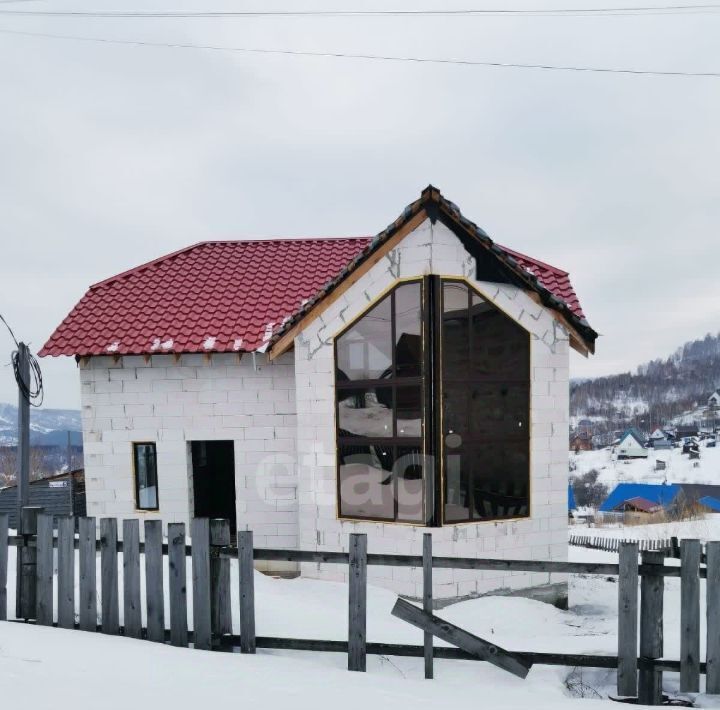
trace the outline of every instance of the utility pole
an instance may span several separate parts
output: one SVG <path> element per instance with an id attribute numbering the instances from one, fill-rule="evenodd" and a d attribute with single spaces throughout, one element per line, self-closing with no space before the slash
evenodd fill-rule
<path id="1" fill-rule="evenodd" d="M 23 386 L 18 383 L 18 440 L 16 466 L 17 506 L 16 526 L 18 535 L 23 535 L 23 508 L 29 505 L 30 433 L 30 365 L 29 351 L 25 342 L 19 342 L 18 347 L 18 370 Z M 23 576 L 22 569 L 23 561 L 27 548 L 17 547 L 16 618 L 22 618 L 21 602 L 23 598 Z"/>

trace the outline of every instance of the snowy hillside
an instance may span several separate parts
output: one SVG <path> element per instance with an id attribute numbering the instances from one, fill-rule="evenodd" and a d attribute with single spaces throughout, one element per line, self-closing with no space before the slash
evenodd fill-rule
<path id="1" fill-rule="evenodd" d="M 619 460 L 607 449 L 570 454 L 571 476 L 580 476 L 592 470 L 599 471 L 598 481 L 606 485 L 611 489 L 618 483 L 624 482 L 669 483 L 687 483 L 720 484 L 720 448 L 708 448 L 703 444 L 700 449 L 701 456 L 699 461 L 691 461 L 687 454 L 683 455 L 680 448 L 656 451 L 649 449 L 648 459 L 635 459 Z M 666 464 L 665 470 L 656 470 L 656 463 L 659 459 Z"/>
<path id="2" fill-rule="evenodd" d="M 580 419 L 590 419 L 593 423 L 597 443 L 606 444 L 611 442 L 613 432 L 631 425 L 649 431 L 656 426 L 673 422 L 677 424 L 691 424 L 705 417 L 704 407 L 708 397 L 720 384 L 720 334 L 714 336 L 709 334 L 705 338 L 687 343 L 666 359 L 659 359 L 640 365 L 635 372 L 571 382 L 570 395 L 571 423 L 577 424 Z"/>
<path id="3" fill-rule="evenodd" d="M 31 438 L 31 443 L 35 444 L 64 445 L 67 431 L 74 432 L 81 432 L 81 419 L 79 410 L 31 408 L 30 416 Z M 18 411 L 15 405 L 0 402 L 0 445 L 15 445 L 17 441 L 17 425 Z M 76 445 L 80 443 L 80 435 L 74 435 L 71 442 Z"/>

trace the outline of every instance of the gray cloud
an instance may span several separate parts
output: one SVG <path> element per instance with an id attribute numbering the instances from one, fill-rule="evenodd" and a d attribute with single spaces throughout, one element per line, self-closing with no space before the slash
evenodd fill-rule
<path id="1" fill-rule="evenodd" d="M 624 371 L 647 359 L 667 354 L 685 340 L 718 330 L 717 240 L 719 224 L 720 80 L 599 75 L 387 63 L 103 45 L 0 35 L 0 183 L 2 312 L 36 350 L 91 283 L 198 240 L 221 238 L 370 234 L 381 230 L 431 181 L 500 242 L 569 270 L 592 325 L 603 334 L 595 358 L 571 360 L 574 376 Z M 190 20 L 92 20 L 0 18 L 0 28 L 93 36 L 245 46 L 680 70 L 720 70 L 717 46 L 718 15 L 676 17 L 569 18 Z M 74 361 L 43 359 L 49 406 L 76 406 L 80 398 Z M 11 372 L 0 369 L 0 400 L 15 401 Z M 140 9 L 191 7 L 167 0 Z M 91 3 L 57 3 L 52 8 L 91 9 Z M 234 4 L 217 2 L 213 9 L 234 8 Z"/>

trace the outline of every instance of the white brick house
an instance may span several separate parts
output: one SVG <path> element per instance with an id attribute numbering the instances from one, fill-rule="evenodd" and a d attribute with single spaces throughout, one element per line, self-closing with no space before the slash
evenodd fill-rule
<path id="1" fill-rule="evenodd" d="M 253 529 L 256 547 L 346 550 L 349 532 L 367 532 L 369 552 L 420 554 L 423 532 L 432 532 L 434 554 L 475 557 L 566 559 L 569 347 L 592 353 L 596 335 L 585 320 L 566 272 L 497 245 L 430 186 L 392 225 L 372 239 L 201 243 L 93 286 L 51 337 L 41 355 L 75 355 L 80 366 L 88 515 L 188 520 L 194 515 L 230 517 L 238 529 Z M 528 590 L 562 597 L 563 577 L 538 574 L 437 570 L 434 596 L 447 599 L 498 591 Z M 413 598 L 420 595 L 419 570 L 370 567 L 370 580 Z M 330 579 L 345 576 L 342 568 L 306 564 L 301 574 Z"/>

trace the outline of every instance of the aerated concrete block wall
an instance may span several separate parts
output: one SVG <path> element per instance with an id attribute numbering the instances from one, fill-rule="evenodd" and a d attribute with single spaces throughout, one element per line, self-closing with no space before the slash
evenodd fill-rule
<path id="1" fill-rule="evenodd" d="M 295 548 L 298 541 L 295 459 L 296 425 L 294 362 L 292 352 L 272 362 L 264 354 L 223 354 L 153 355 L 147 360 L 141 356 L 93 357 L 80 366 L 88 515 L 127 518 L 160 518 L 167 522 L 189 522 L 193 508 L 190 441 L 227 440 L 234 441 L 236 501 L 238 529 L 252 529 L 257 547 Z M 160 511 L 140 512 L 135 507 L 132 455 L 132 442 L 156 441 Z"/>
<path id="2" fill-rule="evenodd" d="M 569 336 L 548 311 L 516 287 L 475 281 L 475 263 L 454 234 L 443 225 L 427 220 L 361 278 L 295 339 L 299 521 L 299 540 L 301 549 L 347 550 L 349 532 L 367 533 L 369 552 L 421 555 L 423 533 L 432 532 L 434 554 L 451 556 L 567 560 L 568 394 Z M 333 338 L 399 279 L 431 274 L 465 277 L 487 298 L 531 333 L 531 518 L 513 521 L 455 525 L 439 528 L 337 520 L 336 507 L 336 477 Z M 545 585 L 555 585 L 548 590 L 562 595 L 566 579 L 560 575 L 449 570 L 434 570 L 435 598 L 466 597 L 497 590 L 514 591 Z M 369 581 L 412 597 L 421 597 L 421 569 L 369 567 Z M 345 580 L 346 569 L 335 565 L 302 564 L 302 573 L 315 578 Z"/>

